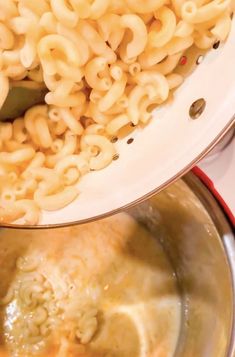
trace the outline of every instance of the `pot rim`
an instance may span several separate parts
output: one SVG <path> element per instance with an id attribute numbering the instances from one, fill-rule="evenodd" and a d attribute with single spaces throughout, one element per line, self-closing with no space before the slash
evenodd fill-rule
<path id="1" fill-rule="evenodd" d="M 230 272 L 230 277 L 232 292 L 232 304 L 231 308 L 232 312 L 231 320 L 231 328 L 229 341 L 226 356 L 229 357 L 235 357 L 235 237 L 233 233 L 232 229 L 226 216 L 220 204 L 219 203 L 207 187 L 202 183 L 200 179 L 192 173 L 187 174 L 183 179 L 191 190 L 192 188 L 194 193 L 200 200 L 200 201 L 210 216 L 220 236 L 221 241 L 223 246 L 225 255 L 226 255 L 228 268 Z"/>

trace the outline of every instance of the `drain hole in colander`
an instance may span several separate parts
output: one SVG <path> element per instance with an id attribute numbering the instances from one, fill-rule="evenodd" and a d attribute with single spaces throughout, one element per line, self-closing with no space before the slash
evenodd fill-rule
<path id="1" fill-rule="evenodd" d="M 114 162 L 115 161 L 119 159 L 119 154 L 115 154 L 113 157 Z"/>
<path id="2" fill-rule="evenodd" d="M 116 143 L 118 141 L 118 137 L 112 137 L 110 141 L 112 142 L 110 143 Z"/>
<path id="3" fill-rule="evenodd" d="M 213 49 L 218 49 L 218 48 L 220 45 L 220 41 L 218 41 L 213 44 Z"/>
<path id="4" fill-rule="evenodd" d="M 199 55 L 196 61 L 197 66 L 198 65 L 201 64 L 204 58 L 203 55 Z"/>
<path id="5" fill-rule="evenodd" d="M 191 108 L 190 106 L 189 114 L 192 119 L 196 119 L 199 118 L 204 111 L 206 106 L 206 102 L 205 99 L 201 98 L 192 103 Z"/>
<path id="6" fill-rule="evenodd" d="M 133 138 L 129 138 L 127 141 L 127 144 L 129 144 L 133 143 L 134 139 Z"/>

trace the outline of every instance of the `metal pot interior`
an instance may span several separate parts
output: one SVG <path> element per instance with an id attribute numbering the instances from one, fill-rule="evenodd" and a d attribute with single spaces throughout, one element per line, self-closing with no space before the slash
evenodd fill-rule
<path id="1" fill-rule="evenodd" d="M 234 357 L 234 327 L 233 329 L 235 298 L 234 290 L 235 268 L 235 253 L 234 238 L 221 210 L 206 188 L 190 173 L 184 180 L 180 180 L 159 194 L 127 211 L 142 224 L 146 226 L 151 232 L 162 244 L 175 272 L 178 282 L 178 288 L 181 295 L 182 307 L 181 329 L 174 357 Z M 33 234 L 37 235 L 40 231 L 27 231 L 28 235 Z M 12 230 L 12 235 L 17 234 L 18 230 Z M 69 232 L 68 228 L 63 228 L 64 232 Z M 8 262 L 11 267 L 14 262 Z M 57 230 L 51 230 L 56 234 Z"/>
<path id="2" fill-rule="evenodd" d="M 183 179 L 177 182 L 159 194 L 142 204 L 129 211 L 134 217 L 148 228 L 161 242 L 169 258 L 177 276 L 179 288 L 182 298 L 182 320 L 181 331 L 175 356 L 180 357 L 222 357 L 234 355 L 234 333 L 233 329 L 234 311 L 234 266 L 235 262 L 232 258 L 235 252 L 234 237 L 228 224 L 215 200 L 197 178 L 190 174 Z"/>

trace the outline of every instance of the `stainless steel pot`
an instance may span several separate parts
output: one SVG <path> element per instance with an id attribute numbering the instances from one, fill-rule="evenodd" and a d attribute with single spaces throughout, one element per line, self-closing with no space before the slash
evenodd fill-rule
<path id="1" fill-rule="evenodd" d="M 188 174 L 184 179 L 177 182 L 159 194 L 129 211 L 133 215 L 159 238 L 171 261 L 177 276 L 183 303 L 181 332 L 175 357 L 235 357 L 235 318 L 234 314 L 235 304 L 235 242 L 233 233 L 221 209 L 211 194 L 193 174 Z"/>
<path id="2" fill-rule="evenodd" d="M 173 184 L 163 191 L 143 203 L 127 211 L 149 229 L 161 242 L 171 262 L 178 279 L 179 290 L 182 296 L 183 307 L 182 312 L 182 324 L 175 357 L 235 357 L 235 242 L 233 233 L 221 209 L 211 194 L 195 176 L 190 173 L 181 180 Z M 12 230 L 13 234 L 17 234 L 19 230 Z M 34 230 L 33 234 L 38 234 L 38 230 Z"/>

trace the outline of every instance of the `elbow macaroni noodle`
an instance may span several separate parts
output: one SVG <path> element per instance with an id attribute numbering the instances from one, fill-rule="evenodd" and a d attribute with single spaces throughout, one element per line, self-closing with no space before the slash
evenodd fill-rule
<path id="1" fill-rule="evenodd" d="M 167 100 L 170 93 L 183 82 L 183 77 L 176 70 L 183 53 L 193 45 L 201 49 L 209 49 L 217 41 L 225 41 L 231 28 L 231 0 L 144 0 L 40 0 L 36 1 L 24 0 L 6 0 L 0 2 L 0 109 L 3 105 L 11 87 L 23 79 L 45 84 L 48 89 L 45 99 L 46 104 L 36 106 L 28 110 L 23 117 L 17 118 L 11 123 L 0 122 L 0 223 L 11 223 L 22 217 L 27 224 L 38 224 L 41 209 L 50 211 L 62 208 L 74 200 L 79 195 L 76 185 L 80 178 L 89 171 L 102 169 L 110 164 L 116 153 L 113 140 L 123 128 L 129 125 L 146 124 L 151 118 L 151 110 Z M 44 319 L 45 311 L 39 311 L 40 315 Z"/>

